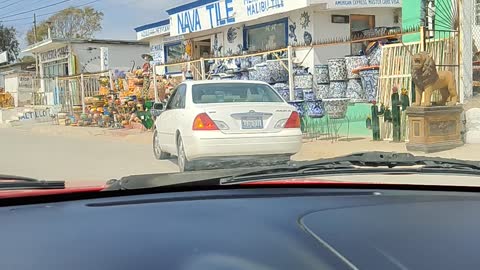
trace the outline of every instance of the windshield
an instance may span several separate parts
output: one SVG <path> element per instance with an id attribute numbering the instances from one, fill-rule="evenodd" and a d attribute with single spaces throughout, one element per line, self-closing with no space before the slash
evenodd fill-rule
<path id="1" fill-rule="evenodd" d="M 71 1 L 0 0 L 0 175 L 5 175 L 0 183 L 5 188 L 66 188 L 104 185 L 110 180 L 145 175 L 154 178 L 161 174 L 179 173 L 174 177 L 159 178 L 158 184 L 192 182 L 201 174 L 213 177 L 215 171 L 222 170 L 222 177 L 274 166 L 296 166 L 298 162 L 332 159 L 363 152 L 406 153 L 427 158 L 435 157 L 480 162 L 480 4 L 474 1 L 383 1 L 231 0 L 129 1 L 125 0 Z M 336 181 L 402 183 L 446 184 L 452 181 L 446 173 L 463 173 L 467 170 L 459 164 L 405 162 L 400 167 L 390 159 L 382 161 L 376 162 L 357 161 L 345 164 L 331 160 L 328 166 L 289 169 L 287 178 L 308 177 Z M 355 169 L 377 166 L 375 173 L 357 178 Z M 14 178 L 23 177 L 56 182 L 40 184 Z M 471 182 L 480 184 L 476 179 L 476 168 L 469 164 Z M 408 171 L 393 178 L 387 175 L 394 169 Z M 329 178 L 328 173 L 341 172 L 348 176 Z M 423 176 L 438 170 L 443 171 L 432 178 Z M 425 170 L 413 170 L 412 166 L 427 166 Z"/>
<path id="2" fill-rule="evenodd" d="M 192 90 L 193 103 L 199 104 L 210 103 L 233 103 L 256 102 L 282 102 L 281 97 L 269 86 L 261 84 L 249 83 L 236 84 L 234 83 L 217 83 L 213 84 L 193 85 Z"/>

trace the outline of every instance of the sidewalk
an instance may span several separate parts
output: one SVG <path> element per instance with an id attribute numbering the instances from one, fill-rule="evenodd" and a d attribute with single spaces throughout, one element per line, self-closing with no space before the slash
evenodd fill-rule
<path id="1" fill-rule="evenodd" d="M 359 152 L 374 151 L 408 152 L 406 149 L 405 143 L 395 143 L 387 141 L 377 141 L 375 142 L 368 138 L 351 138 L 349 141 L 343 140 L 333 142 L 329 141 L 308 141 L 304 143 L 300 152 L 292 158 L 296 160 L 312 160 L 322 158 L 328 158 L 341 156 Z M 427 154 L 420 152 L 410 152 L 415 155 L 436 157 L 451 158 L 469 160 L 480 161 L 480 144 L 469 144 L 451 150 Z"/>
<path id="2" fill-rule="evenodd" d="M 300 152 L 292 158 L 296 160 L 310 160 L 335 157 L 359 152 L 372 151 L 381 151 L 408 152 L 405 147 L 405 143 L 396 143 L 385 141 L 379 141 L 375 142 L 368 138 L 350 138 L 349 140 L 343 139 L 333 142 L 329 140 L 305 140 Z M 136 129 L 110 129 L 94 127 L 77 127 L 53 125 L 45 123 L 33 125 L 26 127 L 17 127 L 15 128 L 26 129 L 31 132 L 51 135 L 52 136 L 67 136 L 91 139 L 93 136 L 100 140 L 118 140 L 130 143 L 139 144 L 152 144 L 152 131 L 143 131 Z M 446 151 L 428 154 L 413 152 L 412 153 L 418 155 L 451 158 L 480 161 L 480 144 L 469 144 L 458 148 Z"/>

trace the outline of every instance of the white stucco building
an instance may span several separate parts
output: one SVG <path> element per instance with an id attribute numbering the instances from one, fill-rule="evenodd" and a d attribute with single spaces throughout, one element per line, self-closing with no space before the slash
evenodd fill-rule
<path id="1" fill-rule="evenodd" d="M 55 87 L 55 83 L 54 78 L 59 76 L 74 75 L 82 73 L 88 73 L 119 69 L 117 70 L 127 71 L 142 65 L 144 60 L 142 59 L 141 55 L 149 52 L 148 43 L 137 41 L 109 40 L 89 39 L 90 40 L 62 39 L 48 39 L 29 46 L 24 52 L 33 54 L 38 57 L 39 65 L 39 74 L 41 91 L 47 93 L 47 104 L 53 103 L 53 94 Z"/>
<path id="2" fill-rule="evenodd" d="M 165 63 L 177 60 L 184 55 L 185 44 L 191 44 L 192 51 L 191 55 L 194 60 L 212 52 L 217 56 L 224 56 L 239 53 L 243 51 L 257 51 L 272 48 L 283 48 L 289 45 L 311 44 L 317 41 L 339 38 L 346 38 L 351 36 L 353 32 L 380 27 L 401 27 L 401 0 L 262 0 L 199 0 L 167 10 L 168 18 L 159 22 L 135 28 L 138 40 L 149 42 L 151 51 L 157 63 Z M 296 49 L 296 58 L 303 60 L 303 65 L 313 68 L 315 64 L 325 63 L 328 58 L 345 56 L 359 51 L 363 45 L 346 43 L 334 46 L 312 48 L 308 46 Z M 170 69 L 166 73 L 174 73 L 179 71 Z"/>

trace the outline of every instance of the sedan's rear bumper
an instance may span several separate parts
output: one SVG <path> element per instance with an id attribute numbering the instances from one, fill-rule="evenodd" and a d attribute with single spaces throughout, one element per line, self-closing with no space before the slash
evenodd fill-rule
<path id="1" fill-rule="evenodd" d="M 185 150 L 188 159 L 192 160 L 227 157 L 258 156 L 284 155 L 286 156 L 295 154 L 300 151 L 302 143 L 302 135 L 300 130 L 297 129 L 287 130 L 272 134 L 225 134 L 219 131 L 204 131 L 194 132 L 193 136 L 183 138 Z"/>

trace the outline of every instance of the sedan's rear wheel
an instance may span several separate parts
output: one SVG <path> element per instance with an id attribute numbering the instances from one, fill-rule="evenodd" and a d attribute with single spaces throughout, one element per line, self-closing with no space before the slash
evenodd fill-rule
<path id="1" fill-rule="evenodd" d="M 193 168 L 192 162 L 188 161 L 188 160 L 186 157 L 183 142 L 181 138 L 182 137 L 179 137 L 177 143 L 177 152 L 178 164 L 180 172 L 190 171 L 194 169 Z"/>
<path id="2" fill-rule="evenodd" d="M 158 134 L 157 130 L 154 130 L 153 139 L 153 150 L 155 158 L 159 160 L 168 159 L 170 156 L 170 154 L 163 152 L 160 146 L 160 143 Z"/>

